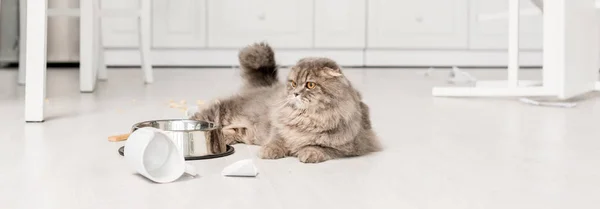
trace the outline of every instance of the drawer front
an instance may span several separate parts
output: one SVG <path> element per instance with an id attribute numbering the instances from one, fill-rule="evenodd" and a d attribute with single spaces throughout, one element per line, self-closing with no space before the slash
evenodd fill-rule
<path id="1" fill-rule="evenodd" d="M 276 47 L 287 48 L 309 48 L 313 46 L 313 1 L 299 0 L 208 0 L 208 46 L 216 48 L 239 48 L 258 41 L 267 41 L 272 45 Z"/>

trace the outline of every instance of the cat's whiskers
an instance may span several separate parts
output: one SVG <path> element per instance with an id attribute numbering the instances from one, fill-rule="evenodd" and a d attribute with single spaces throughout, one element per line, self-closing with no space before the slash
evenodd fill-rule
<path id="1" fill-rule="evenodd" d="M 275 106 L 281 105 L 283 103 L 287 103 L 287 99 L 284 99 L 278 102 L 275 102 L 274 105 Z"/>
<path id="2" fill-rule="evenodd" d="M 275 105 L 277 106 L 276 109 L 280 109 L 287 105 L 288 103 L 289 105 L 289 100 L 285 99 L 282 101 L 277 103 L 279 104 Z"/>
<path id="3" fill-rule="evenodd" d="M 273 103 L 273 106 L 277 108 L 280 108 L 284 106 L 289 103 L 289 99 L 288 98 L 284 98 L 283 100 Z"/>

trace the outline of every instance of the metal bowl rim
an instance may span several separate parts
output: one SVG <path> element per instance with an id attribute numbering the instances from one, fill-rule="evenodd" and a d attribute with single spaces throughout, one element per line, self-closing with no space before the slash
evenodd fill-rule
<path id="1" fill-rule="evenodd" d="M 158 122 L 171 122 L 175 121 L 184 122 L 206 123 L 208 124 L 209 128 L 202 130 L 164 130 L 162 131 L 171 132 L 189 132 L 204 131 L 208 131 L 212 130 L 217 129 L 217 126 L 212 122 L 204 121 L 200 120 L 182 119 L 162 119 L 158 120 L 152 120 L 144 121 L 136 123 L 132 126 L 132 132 L 142 127 L 138 127 L 138 125 L 145 123 Z"/>

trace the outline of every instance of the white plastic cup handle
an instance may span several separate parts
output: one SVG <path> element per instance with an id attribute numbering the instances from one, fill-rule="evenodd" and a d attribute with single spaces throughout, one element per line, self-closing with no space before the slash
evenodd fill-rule
<path id="1" fill-rule="evenodd" d="M 197 174 L 195 167 L 194 167 L 191 165 L 186 163 L 185 166 L 185 173 L 193 177 L 195 177 Z"/>

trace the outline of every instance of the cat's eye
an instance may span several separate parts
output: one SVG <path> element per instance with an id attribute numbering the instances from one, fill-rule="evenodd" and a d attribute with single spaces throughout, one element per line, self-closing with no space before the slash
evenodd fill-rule
<path id="1" fill-rule="evenodd" d="M 312 89 L 316 87 L 316 83 L 312 82 L 308 82 L 307 81 L 306 86 L 308 89 Z"/>
<path id="2" fill-rule="evenodd" d="M 291 87 L 295 88 L 297 85 L 294 81 L 290 81 L 290 83 Z"/>

